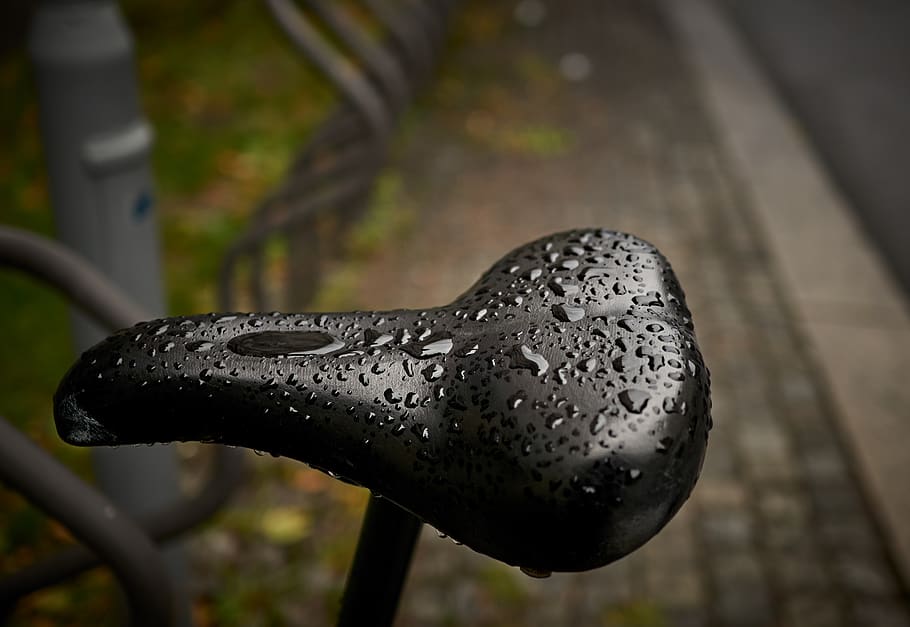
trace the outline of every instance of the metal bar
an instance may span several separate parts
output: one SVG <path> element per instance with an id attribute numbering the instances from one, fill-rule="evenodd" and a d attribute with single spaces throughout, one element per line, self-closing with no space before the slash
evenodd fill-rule
<path id="1" fill-rule="evenodd" d="M 390 52 L 383 46 L 372 41 L 362 28 L 349 17 L 337 3 L 323 0 L 305 0 L 304 5 L 318 17 L 333 33 L 355 57 L 365 70 L 368 76 L 374 79 L 388 102 L 390 111 L 394 116 L 402 112 L 410 101 L 412 89 L 402 68 Z"/>
<path id="2" fill-rule="evenodd" d="M 376 142 L 372 137 L 367 138 L 373 141 L 364 141 L 364 130 L 361 117 L 344 101 L 341 106 L 317 129 L 306 143 L 293 157 L 286 177 L 290 177 L 297 173 L 312 167 L 320 167 L 320 162 L 326 158 L 330 158 L 333 151 L 353 145 L 359 148 Z"/>
<path id="3" fill-rule="evenodd" d="M 292 0 L 264 0 L 275 20 L 291 41 L 341 93 L 344 98 L 360 113 L 372 134 L 382 138 L 387 137 L 391 130 L 389 115 L 381 98 L 369 82 L 344 57 L 337 54 L 294 4 Z"/>
<path id="4" fill-rule="evenodd" d="M 29 232 L 8 227 L 0 227 L 0 265 L 20 270 L 60 290 L 75 304 L 111 330 L 121 329 L 151 317 L 96 269 L 75 253 L 57 242 Z M 193 497 L 180 499 L 157 510 L 138 517 L 147 534 L 157 541 L 167 540 L 206 520 L 219 509 L 239 484 L 244 473 L 243 452 L 226 447 L 217 447 L 209 480 Z M 0 580 L 6 598 L 20 597 L 40 589 L 60 582 L 99 564 L 99 557 L 80 547 L 72 547 Z"/>
<path id="5" fill-rule="evenodd" d="M 271 230 L 258 241 L 249 253 L 250 261 L 250 289 L 253 309 L 260 311 L 271 310 L 277 308 L 267 303 L 263 286 L 266 267 L 264 261 L 264 250 L 267 239 L 286 229 L 295 233 L 294 240 L 295 249 L 305 242 L 313 247 L 317 260 L 323 250 L 320 239 L 312 229 L 319 226 L 315 220 L 318 215 L 329 219 L 336 215 L 345 216 L 363 206 L 369 193 L 374 173 L 364 175 L 365 183 L 362 187 L 340 197 L 336 202 L 319 207 L 312 205 L 303 208 L 310 209 L 306 214 L 300 215 L 286 225 Z M 320 263 L 305 262 L 307 266 L 294 273 L 293 268 L 287 277 L 291 280 L 304 273 L 311 275 L 320 273 Z M 289 255 L 291 264 L 303 254 L 302 250 L 290 250 Z M 287 294 L 296 298 L 295 291 L 298 287 L 290 284 Z M 309 223 L 303 223 L 303 219 L 307 215 L 312 218 Z M 295 212 L 292 207 L 288 213 Z M 330 208 L 335 210 L 329 213 Z M 326 254 L 330 254 L 326 248 Z"/>
<path id="6" fill-rule="evenodd" d="M 194 497 L 181 500 L 168 508 L 137 517 L 136 521 L 144 532 L 157 544 L 175 537 L 214 515 L 229 498 L 245 474 L 244 454 L 242 450 L 218 446 L 207 483 Z M 72 546 L 64 549 L 50 557 L 22 569 L 0 580 L 3 603 L 10 603 L 40 589 L 61 583 L 73 577 L 102 564 L 103 560 L 99 555 L 79 546 Z M 61 515 L 59 519 L 66 525 L 68 520 Z"/>
<path id="7" fill-rule="evenodd" d="M 380 160 L 378 147 L 372 142 L 364 146 L 353 144 L 340 148 L 335 153 L 314 157 L 310 168 L 301 170 L 286 177 L 283 185 L 263 200 L 254 211 L 251 223 L 253 229 L 273 223 L 277 214 L 304 210 L 313 214 L 326 208 L 310 207 L 304 208 L 301 200 L 320 190 L 337 183 L 372 176 L 378 171 Z M 265 308 L 262 281 L 264 264 L 263 259 L 264 240 L 258 240 L 254 243 L 248 243 L 244 249 L 251 259 L 250 288 L 256 308 Z M 222 307 L 230 310 L 232 304 L 228 301 L 221 300 Z M 353 201 L 346 198 L 342 201 L 347 205 Z"/>
<path id="8" fill-rule="evenodd" d="M 21 493 L 31 502 L 63 523 L 77 539 L 91 547 L 110 565 L 123 587 L 129 606 L 133 625 L 154 627 L 174 624 L 173 591 L 162 557 L 146 535 L 109 500 L 83 482 L 4 420 L 0 418 L 0 479 Z M 5 606 L 19 598 L 4 586 L 0 590 L 0 605 Z"/>
<path id="9" fill-rule="evenodd" d="M 258 223 L 236 240 L 224 255 L 219 274 L 218 291 L 220 295 L 219 307 L 223 310 L 229 310 L 235 298 L 232 282 L 232 276 L 237 263 L 244 254 L 253 247 L 258 245 L 280 229 L 296 224 L 307 217 L 330 206 L 337 206 L 343 203 L 349 198 L 363 192 L 371 183 L 372 176 L 351 177 L 338 186 L 302 202 L 295 208 L 271 219 L 268 223 Z"/>
<path id="10" fill-rule="evenodd" d="M 418 518 L 385 499 L 374 496 L 369 500 L 354 559 L 347 581 L 338 622 L 339 627 L 353 627 L 364 625 L 383 627 L 391 625 L 394 619 L 403 586 L 422 524 Z"/>
<path id="11" fill-rule="evenodd" d="M 150 318 L 147 313 L 94 267 L 70 249 L 50 239 L 20 229 L 0 226 L 0 266 L 6 266 L 23 271 L 62 291 L 69 300 L 84 310 L 105 326 L 113 330 L 129 327 L 141 320 Z"/>
<path id="12" fill-rule="evenodd" d="M 270 200 L 276 202 L 292 202 L 302 197 L 314 188 L 339 179 L 351 177 L 359 170 L 378 168 L 381 160 L 378 148 L 372 144 L 364 145 L 351 144 L 342 147 L 330 154 L 311 157 L 317 161 L 311 162 L 309 168 L 301 166 L 299 171 L 289 173 L 279 188 L 269 195 Z M 268 210 L 261 205 L 254 217 L 255 222 L 267 218 Z M 301 155 L 301 159 L 306 159 L 307 155 Z"/>
<path id="13" fill-rule="evenodd" d="M 434 7 L 432 3 L 428 3 L 424 0 L 406 0 L 404 4 L 406 10 L 413 14 L 418 21 L 423 25 L 424 29 L 428 32 L 434 53 L 434 62 L 436 54 L 441 47 L 445 37 L 445 25 L 442 14 L 437 13 L 438 7 Z"/>
<path id="14" fill-rule="evenodd" d="M 430 76 L 433 65 L 433 45 L 428 36 L 414 21 L 413 16 L 407 15 L 405 11 L 397 10 L 384 0 L 361 0 L 362 4 L 368 11 L 385 29 L 389 34 L 391 40 L 398 48 L 407 71 L 416 77 L 416 83 L 422 83 Z"/>
<path id="15" fill-rule="evenodd" d="M 153 315 L 163 315 L 166 309 L 161 275 L 153 180 L 150 163 L 154 134 L 141 109 L 132 36 L 115 0 L 46 1 L 38 3 L 31 22 L 28 45 L 37 91 L 40 129 L 48 173 L 50 197 L 59 239 L 87 259 Z M 180 498 L 178 461 L 173 447 L 157 446 L 139 449 L 98 449 L 91 454 L 96 480 L 103 491 L 132 515 L 168 505 Z M 77 310 L 71 315 L 75 349 L 81 352 L 105 337 L 107 332 Z M 187 572 L 185 556 L 178 545 L 164 551 L 174 577 L 178 582 L 177 593 L 184 591 Z M 191 622 L 189 599 L 184 599 L 175 604 L 183 625 Z"/>

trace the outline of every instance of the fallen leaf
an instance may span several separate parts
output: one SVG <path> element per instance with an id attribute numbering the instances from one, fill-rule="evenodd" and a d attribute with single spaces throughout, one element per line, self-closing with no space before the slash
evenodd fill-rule
<path id="1" fill-rule="evenodd" d="M 260 530 L 270 541 L 281 544 L 290 544 L 298 542 L 308 536 L 312 528 L 312 521 L 310 515 L 296 507 L 288 506 L 281 506 L 265 510 L 260 519 Z"/>

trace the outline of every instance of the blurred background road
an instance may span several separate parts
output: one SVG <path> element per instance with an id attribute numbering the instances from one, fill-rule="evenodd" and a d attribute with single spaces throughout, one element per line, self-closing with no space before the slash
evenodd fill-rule
<path id="1" fill-rule="evenodd" d="M 905 289 L 910 290 L 910 184 L 907 179 L 910 162 L 910 4 L 896 0 L 808 0 L 804 2 L 723 0 L 724 5 L 800 122 L 835 179 L 844 191 Z"/>

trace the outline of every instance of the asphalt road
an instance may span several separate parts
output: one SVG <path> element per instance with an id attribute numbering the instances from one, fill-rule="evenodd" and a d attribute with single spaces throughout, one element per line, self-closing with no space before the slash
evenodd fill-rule
<path id="1" fill-rule="evenodd" d="M 910 4 L 904 0 L 741 0 L 721 0 L 810 137 L 817 150 L 906 291 L 910 292 Z"/>

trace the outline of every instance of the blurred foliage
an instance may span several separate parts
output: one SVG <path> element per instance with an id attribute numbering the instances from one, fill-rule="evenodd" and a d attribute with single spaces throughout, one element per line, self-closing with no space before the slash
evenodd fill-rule
<path id="1" fill-rule="evenodd" d="M 480 572 L 480 576 L 484 588 L 488 591 L 491 598 L 501 607 L 519 608 L 528 599 L 528 591 L 519 581 L 515 573 L 515 569 L 498 562 L 492 562 Z"/>
<path id="2" fill-rule="evenodd" d="M 654 604 L 646 602 L 638 602 L 608 607 L 603 613 L 603 625 L 611 627 L 665 627 L 667 622 L 664 610 L 660 607 Z"/>

